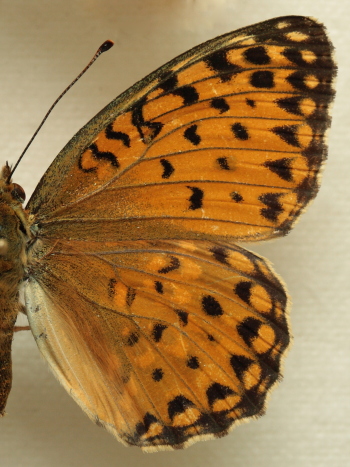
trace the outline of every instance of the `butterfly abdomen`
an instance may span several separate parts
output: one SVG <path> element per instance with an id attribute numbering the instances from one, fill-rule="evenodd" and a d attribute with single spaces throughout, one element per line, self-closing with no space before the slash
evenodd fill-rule
<path id="1" fill-rule="evenodd" d="M 2 173 L 3 177 L 0 181 L 0 416 L 4 414 L 6 403 L 11 387 L 12 379 L 11 356 L 11 348 L 15 322 L 20 306 L 18 299 L 18 288 L 24 274 L 24 252 L 25 236 L 20 229 L 21 222 L 16 211 L 21 212 L 20 217 L 24 216 L 20 201 L 16 200 L 11 192 L 13 191 L 14 185 L 6 181 L 6 177 L 7 171 L 5 166 Z"/>
<path id="2" fill-rule="evenodd" d="M 18 260 L 19 256 L 13 259 L 9 258 L 1 253 L 1 248 L 7 248 L 7 239 L 0 238 L 0 416 L 3 415 L 8 395 L 10 391 L 12 379 L 11 356 L 11 349 L 14 327 L 19 308 L 18 295 L 18 287 L 23 275 L 23 269 L 21 264 Z M 0 217 L 2 209 L 4 206 L 0 206 Z"/>
<path id="3" fill-rule="evenodd" d="M 14 326 L 16 320 L 18 307 L 7 301 L 2 299 L 0 302 L 0 416 L 4 415 L 4 412 L 8 396 L 11 389 L 12 381 L 11 347 L 12 343 Z"/>

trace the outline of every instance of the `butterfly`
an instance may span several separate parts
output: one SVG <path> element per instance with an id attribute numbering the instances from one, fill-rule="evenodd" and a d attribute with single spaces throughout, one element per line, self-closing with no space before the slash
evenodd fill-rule
<path id="1" fill-rule="evenodd" d="M 199 440 L 223 436 L 242 421 L 264 414 L 266 398 L 281 376 L 281 362 L 290 342 L 288 319 L 289 298 L 284 285 L 267 260 L 239 246 L 237 242 L 256 242 L 286 235 L 318 191 L 320 170 L 326 156 L 325 133 L 330 124 L 329 107 L 335 95 L 332 85 L 336 72 L 331 44 L 321 23 L 306 17 L 291 16 L 272 19 L 215 38 L 184 53 L 134 85 L 107 106 L 72 138 L 47 170 L 24 210 L 24 190 L 10 180 L 11 169 L 5 165 L 0 182 L 0 324 L 0 411 L 3 415 L 11 384 L 11 346 L 16 318 L 22 307 L 19 301 L 19 285 L 24 287 L 25 309 L 35 341 L 59 381 L 93 421 L 106 429 L 125 445 L 137 445 L 146 451 L 181 448 Z"/>

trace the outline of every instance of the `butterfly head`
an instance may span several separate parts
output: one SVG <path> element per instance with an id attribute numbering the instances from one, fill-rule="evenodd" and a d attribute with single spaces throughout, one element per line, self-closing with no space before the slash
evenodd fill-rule
<path id="1" fill-rule="evenodd" d="M 24 190 L 21 186 L 17 184 L 12 182 L 10 178 L 11 170 L 10 166 L 6 162 L 6 165 L 2 168 L 1 172 L 0 185 L 0 192 L 5 194 L 5 193 L 9 195 L 12 200 L 21 204 L 25 201 L 26 197 Z"/>
<path id="2" fill-rule="evenodd" d="M 10 254 L 13 245 L 24 244 L 26 237 L 31 237 L 27 216 L 21 204 L 25 201 L 25 192 L 21 186 L 11 181 L 10 177 L 11 169 L 7 163 L 1 170 L 0 179 L 0 256 Z"/>

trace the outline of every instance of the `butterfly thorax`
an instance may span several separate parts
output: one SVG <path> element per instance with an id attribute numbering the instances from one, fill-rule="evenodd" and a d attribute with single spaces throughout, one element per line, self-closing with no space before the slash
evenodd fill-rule
<path id="1" fill-rule="evenodd" d="M 5 166 L 2 170 L 0 182 L 0 415 L 3 414 L 8 394 L 10 390 L 12 377 L 11 370 L 11 346 L 15 321 L 20 307 L 18 300 L 18 288 L 24 274 L 25 252 L 26 234 L 24 233 L 26 229 L 23 225 L 26 215 L 21 204 L 23 202 L 24 194 L 23 189 L 18 185 L 8 181 L 9 167 Z"/>

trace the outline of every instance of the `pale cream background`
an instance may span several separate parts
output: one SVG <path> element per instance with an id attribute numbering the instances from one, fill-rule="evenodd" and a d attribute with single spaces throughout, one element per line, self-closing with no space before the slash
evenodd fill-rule
<path id="1" fill-rule="evenodd" d="M 290 14 L 312 15 L 325 23 L 336 47 L 339 66 L 338 97 L 334 107 L 333 127 L 329 139 L 329 158 L 319 196 L 291 234 L 286 238 L 252 248 L 271 260 L 288 285 L 293 301 L 291 319 L 295 340 L 286 362 L 284 381 L 272 395 L 266 417 L 238 428 L 226 438 L 195 445 L 185 451 L 147 455 L 135 448 L 125 448 L 107 433 L 93 425 L 59 385 L 41 359 L 30 331 L 21 333 L 14 340 L 14 382 L 7 409 L 8 415 L 0 421 L 0 467 L 25 466 L 87 466 L 159 467 L 163 466 L 264 467 L 324 466 L 339 467 L 350 466 L 350 361 L 349 239 L 350 111 L 349 35 L 350 14 L 347 1 L 311 0 L 104 0 L 0 0 L 0 105 L 2 161 L 14 162 L 50 105 L 64 87 L 85 65 L 99 45 L 107 38 L 115 40 L 115 47 L 100 58 L 93 68 L 57 107 L 17 171 L 15 179 L 30 194 L 54 157 L 74 133 L 108 102 L 133 83 L 178 54 L 212 37 L 272 17 Z"/>

